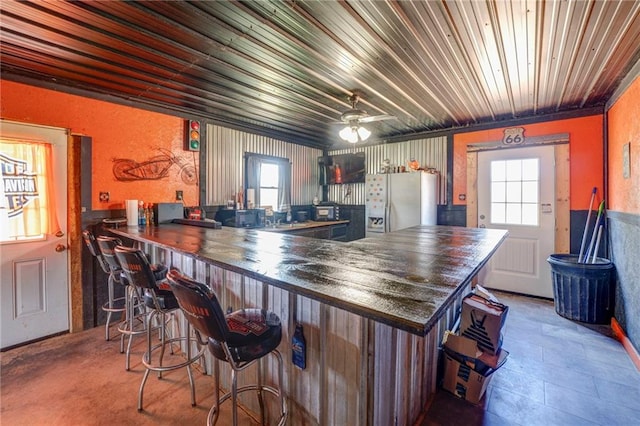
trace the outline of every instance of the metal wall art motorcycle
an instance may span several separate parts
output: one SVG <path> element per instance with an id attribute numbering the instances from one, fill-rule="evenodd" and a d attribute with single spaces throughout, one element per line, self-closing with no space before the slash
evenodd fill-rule
<path id="1" fill-rule="evenodd" d="M 171 168 L 174 164 L 178 166 L 178 173 L 181 179 L 185 184 L 192 185 L 196 185 L 198 178 L 198 171 L 196 166 L 194 156 L 194 164 L 190 164 L 187 159 L 182 156 L 177 155 L 168 150 L 162 149 L 157 149 L 161 154 L 152 157 L 147 160 L 140 162 L 131 159 L 117 158 L 113 159 L 113 174 L 116 180 L 125 182 L 129 181 L 152 180 L 158 180 L 168 177 Z"/>

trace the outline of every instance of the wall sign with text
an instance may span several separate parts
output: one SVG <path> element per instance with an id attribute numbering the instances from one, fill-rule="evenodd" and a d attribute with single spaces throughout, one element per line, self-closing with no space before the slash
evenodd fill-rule
<path id="1" fill-rule="evenodd" d="M 505 145 L 522 145 L 525 141 L 524 128 L 520 127 L 516 127 L 512 128 L 508 128 L 504 130 L 504 136 L 502 142 Z"/>

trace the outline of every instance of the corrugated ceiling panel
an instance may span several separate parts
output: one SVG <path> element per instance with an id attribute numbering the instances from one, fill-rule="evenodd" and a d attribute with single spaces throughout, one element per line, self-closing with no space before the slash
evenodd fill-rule
<path id="1" fill-rule="evenodd" d="M 356 91 L 362 95 L 359 106 L 371 115 L 386 114 L 397 118 L 370 123 L 373 143 L 419 137 L 421 132 L 521 117 L 603 106 L 624 76 L 640 58 L 640 1 L 528 0 L 482 1 L 455 0 L 413 1 L 260 1 L 152 2 L 92 1 L 0 2 L 0 46 L 2 78 L 39 83 L 59 90 L 80 91 L 107 100 L 117 100 L 187 117 L 198 117 L 219 125 L 317 148 L 331 149 L 340 115 L 350 107 L 347 96 Z"/>

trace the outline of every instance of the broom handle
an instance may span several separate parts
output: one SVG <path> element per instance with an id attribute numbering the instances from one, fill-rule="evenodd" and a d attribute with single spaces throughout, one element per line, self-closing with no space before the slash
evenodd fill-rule
<path id="1" fill-rule="evenodd" d="M 598 213 L 595 224 L 588 250 L 583 263 L 586 263 L 589 258 L 589 257 L 593 252 L 597 231 L 598 226 L 599 226 L 602 215 L 604 211 L 604 206 L 605 202 L 606 201 L 602 200 L 599 207 L 598 212 Z"/>
<path id="2" fill-rule="evenodd" d="M 600 224 L 598 230 L 595 246 L 591 263 L 596 263 L 597 254 L 601 238 L 602 230 L 603 230 L 603 226 L 604 225 Z"/>
<path id="3" fill-rule="evenodd" d="M 592 211 L 592 208 L 597 189 L 595 186 L 592 191 L 590 205 L 583 233 L 581 244 L 578 260 L 579 263 L 582 262 L 583 258 L 584 251 L 586 243 L 589 224 Z"/>

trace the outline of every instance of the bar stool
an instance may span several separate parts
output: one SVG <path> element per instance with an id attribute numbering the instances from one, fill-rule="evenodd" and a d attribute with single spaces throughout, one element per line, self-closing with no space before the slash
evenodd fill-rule
<path id="1" fill-rule="evenodd" d="M 105 325 L 105 340 L 110 341 L 110 336 L 111 318 L 114 313 L 121 313 L 124 317 L 126 310 L 126 297 L 115 297 L 115 283 L 122 284 L 124 283 L 115 280 L 109 264 L 102 255 L 101 251 L 98 245 L 94 235 L 89 229 L 82 231 L 83 239 L 91 255 L 95 258 L 102 269 L 108 276 L 108 300 L 102 304 L 102 310 L 107 313 L 107 317 Z"/>
<path id="2" fill-rule="evenodd" d="M 201 345 L 198 339 L 191 335 L 191 328 L 188 320 L 185 334 L 167 338 L 166 326 L 173 317 L 174 312 L 180 308 L 176 299 L 165 279 L 167 270 L 163 265 L 154 271 L 144 253 L 138 249 L 121 246 L 115 247 L 115 253 L 130 284 L 137 288 L 147 307 L 151 310 L 147 318 L 147 349 L 143 356 L 142 361 L 146 368 L 140 387 L 138 399 L 138 411 L 143 410 L 143 390 L 150 372 L 155 370 L 161 379 L 164 372 L 186 367 L 191 387 L 191 404 L 195 407 L 195 388 L 191 365 L 199 360 L 204 354 L 206 347 Z M 165 351 L 167 344 L 173 355 L 173 346 L 174 342 L 182 342 L 186 347 L 185 358 L 170 364 L 163 364 Z M 153 323 L 155 319 L 159 320 L 160 337 L 161 343 L 152 346 Z M 192 346 L 195 342 L 199 349 L 196 353 L 192 353 Z M 158 358 L 154 360 L 155 351 L 159 351 Z"/>
<path id="3" fill-rule="evenodd" d="M 120 353 L 125 353 L 124 343 L 126 335 L 128 338 L 125 362 L 125 370 L 130 371 L 130 356 L 132 340 L 134 336 L 146 333 L 146 321 L 143 319 L 146 314 L 146 309 L 134 287 L 130 285 L 115 254 L 115 248 L 122 243 L 120 239 L 108 236 L 98 236 L 96 240 L 103 257 L 109 265 L 111 278 L 114 282 L 119 283 L 125 286 L 125 319 L 118 326 L 118 330 L 121 334 L 120 345 Z"/>
<path id="4" fill-rule="evenodd" d="M 261 309 L 243 309 L 225 315 L 216 295 L 205 285 L 183 275 L 173 268 L 167 275 L 168 281 L 187 319 L 201 336 L 206 336 L 209 350 L 216 359 L 230 363 L 232 386 L 230 391 L 220 398 L 219 387 L 218 363 L 215 363 L 215 402 L 209 413 L 207 421 L 208 426 L 215 424 L 218 418 L 221 403 L 231 397 L 232 404 L 233 425 L 237 425 L 237 393 L 253 390 L 257 391 L 263 425 L 264 417 L 262 391 L 266 391 L 278 397 L 281 409 L 278 425 L 283 425 L 287 418 L 286 400 L 282 389 L 283 381 L 283 360 L 277 348 L 281 341 L 282 329 L 280 319 L 275 313 Z M 237 387 L 237 373 L 245 369 L 268 354 L 272 354 L 276 358 L 278 365 L 278 388 L 261 384 L 260 362 L 258 362 L 258 384 Z"/>

